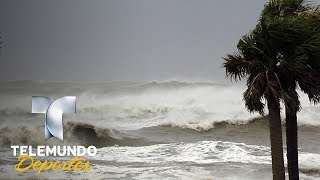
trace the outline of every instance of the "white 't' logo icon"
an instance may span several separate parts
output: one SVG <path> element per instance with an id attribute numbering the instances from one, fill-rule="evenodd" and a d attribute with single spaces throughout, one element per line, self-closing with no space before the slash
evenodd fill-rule
<path id="1" fill-rule="evenodd" d="M 44 113 L 45 115 L 45 138 L 46 140 L 52 137 L 55 137 L 61 140 L 63 140 L 63 133 L 62 114 L 65 113 L 75 113 L 76 111 L 76 97 L 74 96 L 65 96 L 57 99 L 53 101 L 50 98 L 42 96 L 32 96 L 32 113 Z"/>

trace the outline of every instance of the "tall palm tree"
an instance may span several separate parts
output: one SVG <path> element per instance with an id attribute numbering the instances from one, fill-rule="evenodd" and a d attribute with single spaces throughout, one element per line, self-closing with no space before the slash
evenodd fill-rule
<path id="1" fill-rule="evenodd" d="M 300 110 L 300 104 L 297 92 L 296 93 L 297 83 L 300 87 L 300 89 L 308 95 L 311 102 L 318 103 L 320 95 L 320 74 L 320 15 L 319 6 L 315 6 L 311 4 L 307 4 L 304 0 L 274 0 L 267 4 L 264 10 L 265 16 L 270 17 L 271 22 L 276 18 L 277 22 L 273 23 L 278 27 L 283 27 L 277 29 L 278 33 L 274 34 L 274 38 L 278 40 L 279 49 L 281 50 L 282 62 L 279 67 L 282 69 L 282 73 L 279 77 L 283 87 L 282 99 L 284 100 L 286 112 L 286 126 L 287 148 L 287 154 L 289 178 L 291 180 L 299 179 L 298 158 L 297 112 Z"/>
<path id="2" fill-rule="evenodd" d="M 281 180 L 285 178 L 283 156 L 283 145 L 280 112 L 280 105 L 279 101 L 281 96 L 280 89 L 276 74 L 277 72 L 277 64 L 276 59 L 277 55 L 273 48 L 272 43 L 269 39 L 270 35 L 266 28 L 265 19 L 260 19 L 260 22 L 254 30 L 240 39 L 237 47 L 239 51 L 234 54 L 228 54 L 225 58 L 224 66 L 226 70 L 227 75 L 236 80 L 240 80 L 247 77 L 247 89 L 244 93 L 244 99 L 247 109 L 251 112 L 259 112 L 260 114 L 264 114 L 264 109 L 265 105 L 262 101 L 263 97 L 267 100 L 267 104 L 269 111 L 270 138 L 271 142 L 272 165 L 273 175 L 274 179 Z"/>
<path id="3" fill-rule="evenodd" d="M 261 14 L 258 24 L 255 29 L 241 38 L 238 44 L 238 52 L 234 54 L 226 56 L 224 64 L 228 76 L 236 80 L 242 79 L 247 77 L 247 89 L 244 94 L 244 99 L 246 107 L 252 112 L 264 113 L 264 104 L 261 99 L 266 99 L 269 111 L 270 133 L 273 175 L 274 179 L 284 179 L 283 153 L 282 142 L 282 135 L 280 115 L 280 106 L 279 101 L 283 100 L 286 109 L 287 133 L 287 151 L 289 179 L 299 179 L 298 168 L 297 133 L 297 120 L 296 115 L 300 108 L 299 98 L 296 89 L 298 84 L 303 91 L 309 95 L 310 100 L 316 103 L 320 101 L 320 58 L 319 8 L 304 4 L 304 0 L 270 0 L 265 6 Z"/>

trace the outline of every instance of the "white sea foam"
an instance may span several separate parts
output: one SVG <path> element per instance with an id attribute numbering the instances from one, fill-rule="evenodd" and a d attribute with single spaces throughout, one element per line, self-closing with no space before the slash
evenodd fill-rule
<path id="1" fill-rule="evenodd" d="M 242 98 L 242 94 L 245 88 L 240 86 L 220 86 L 211 84 L 207 85 L 199 85 L 195 84 L 187 86 L 178 85 L 174 87 L 160 87 L 155 84 L 148 84 L 148 87 L 143 87 L 138 91 L 113 94 L 96 95 L 85 93 L 81 95 L 78 99 L 85 102 L 80 104 L 79 112 L 94 113 L 102 120 L 108 121 L 109 125 L 116 126 L 112 128 L 135 129 L 146 127 L 164 125 L 174 126 L 199 130 L 207 130 L 213 128 L 216 123 L 222 122 L 226 122 L 230 124 L 245 124 L 249 122 L 253 119 L 261 116 L 258 114 L 251 114 L 246 110 Z M 320 107 L 309 103 L 308 99 L 305 94 L 300 93 L 303 110 L 298 113 L 299 125 L 309 125 L 320 126 L 320 121 L 317 117 L 320 112 Z M 266 108 L 266 114 L 269 112 Z M 284 111 L 282 113 L 284 120 Z"/>
<path id="2" fill-rule="evenodd" d="M 47 92 L 48 88 L 42 90 L 52 98 L 59 97 L 61 92 L 70 94 L 71 93 L 77 96 L 77 114 L 72 116 L 74 119 L 95 124 L 103 125 L 107 127 L 119 129 L 137 129 L 145 127 L 168 125 L 199 130 L 208 130 L 214 127 L 215 123 L 224 122 L 232 124 L 245 124 L 254 118 L 259 117 L 259 114 L 251 114 L 246 110 L 242 97 L 245 87 L 235 85 L 231 86 L 203 83 L 164 82 L 160 83 L 152 82 L 154 83 L 116 83 L 94 84 L 66 84 L 69 90 L 63 89 L 59 91 L 53 88 L 54 92 Z M 26 118 L 25 114 L 30 114 L 30 99 L 34 89 L 19 89 L 27 92 L 20 92 L 19 96 L 8 93 L 1 97 L 3 101 L 0 105 L 0 115 L 7 117 L 2 119 L 7 120 L 8 124 L 14 118 Z M 302 111 L 298 113 L 299 125 L 309 125 L 320 126 L 320 121 L 318 117 L 320 113 L 320 106 L 315 106 L 309 103 L 307 96 L 300 92 L 300 98 L 302 105 Z M 73 89 L 81 89 L 77 91 L 70 91 Z M 36 90 L 41 92 L 41 89 Z"/>
<path id="3" fill-rule="evenodd" d="M 238 143 L 218 141 L 202 141 L 194 143 L 183 143 L 160 144 L 148 146 L 132 147 L 120 147 L 116 146 L 112 147 L 106 147 L 98 149 L 97 155 L 93 157 L 86 157 L 93 165 L 91 170 L 85 173 L 76 172 L 54 171 L 44 172 L 41 176 L 35 174 L 30 171 L 24 173 L 24 176 L 36 178 L 51 177 L 68 178 L 72 177 L 76 178 L 93 179 L 104 177 L 112 178 L 161 179 L 241 179 L 269 179 L 272 177 L 271 168 L 271 163 L 270 148 L 265 146 L 248 145 L 243 143 Z M 320 154 L 301 152 L 299 155 L 299 164 L 301 171 L 301 178 L 306 179 L 316 179 L 320 176 L 313 172 L 319 172 L 320 168 Z M 4 177 L 9 177 L 14 178 L 19 176 L 18 172 L 12 172 L 12 165 L 3 165 L 0 169 Z M 13 161 L 5 156 L 0 157 L 1 162 L 5 160 Z M 12 152 L 8 150 L 8 155 Z"/>
<path id="4" fill-rule="evenodd" d="M 161 144 L 137 147 L 106 147 L 98 150 L 97 156 L 93 158 L 107 161 L 124 162 L 136 163 L 140 162 L 147 163 L 156 163 L 160 164 L 172 162 L 173 163 L 188 162 L 200 164 L 225 163 L 226 162 L 249 164 L 271 164 L 270 152 L 268 147 L 263 146 L 247 145 L 242 143 L 238 143 L 217 141 L 201 141 L 196 143 L 183 143 Z"/>
<path id="5" fill-rule="evenodd" d="M 97 113 L 99 117 L 112 123 L 117 120 L 115 125 L 124 127 L 121 128 L 138 128 L 162 125 L 171 124 L 169 125 L 195 129 L 209 129 L 213 127 L 214 123 L 221 122 L 228 122 L 232 124 L 243 124 L 248 122 L 253 118 L 260 115 L 252 115 L 246 110 L 242 101 L 242 94 L 241 89 L 233 87 L 212 86 L 194 86 L 170 88 L 166 89 L 160 88 L 152 88 L 145 89 L 138 93 L 115 94 L 107 94 L 102 97 L 98 95 L 94 96 L 86 93 L 79 97 L 79 103 L 83 98 L 86 102 L 80 104 L 78 112 L 93 113 Z"/>
<path id="6" fill-rule="evenodd" d="M 133 163 L 162 164 L 174 164 L 185 163 L 183 164 L 191 163 L 191 164 L 195 163 L 199 165 L 207 165 L 219 163 L 246 164 L 267 165 L 271 165 L 271 152 L 270 148 L 265 146 L 249 145 L 243 143 L 239 143 L 218 141 L 201 141 L 194 143 L 183 143 L 160 144 L 148 146 L 132 147 L 127 146 L 123 147 L 113 146 L 115 147 L 105 147 L 98 150 L 97 156 L 93 157 L 93 159 L 102 160 L 115 163 Z M 304 152 L 299 152 L 299 164 L 301 169 L 312 169 L 320 171 L 320 154 Z M 285 153 L 283 157 L 286 157 Z M 287 163 L 285 158 L 285 164 Z"/>

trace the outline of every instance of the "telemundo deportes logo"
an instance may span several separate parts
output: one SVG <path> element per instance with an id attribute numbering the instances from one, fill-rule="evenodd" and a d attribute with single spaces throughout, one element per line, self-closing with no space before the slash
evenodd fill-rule
<path id="1" fill-rule="evenodd" d="M 13 156 L 18 156 L 19 163 L 15 165 L 15 170 L 19 171 L 36 170 L 39 174 L 43 171 L 54 170 L 81 170 L 88 171 L 92 164 L 82 156 L 95 156 L 97 152 L 96 146 L 83 147 L 85 146 L 49 146 L 39 145 L 36 147 L 25 145 L 16 145 L 11 147 L 13 150 Z M 62 141 L 63 141 L 63 124 L 62 115 L 65 113 L 76 113 L 76 96 L 66 96 L 59 98 L 54 101 L 47 97 L 41 96 L 32 96 L 32 113 L 41 113 L 45 114 L 44 131 L 45 137 L 45 141 L 52 137 L 54 137 Z M 66 157 L 73 156 L 73 158 L 69 160 L 62 161 L 58 160 L 53 161 L 49 160 L 37 160 L 33 158 L 34 156 L 43 157 L 55 156 Z"/>

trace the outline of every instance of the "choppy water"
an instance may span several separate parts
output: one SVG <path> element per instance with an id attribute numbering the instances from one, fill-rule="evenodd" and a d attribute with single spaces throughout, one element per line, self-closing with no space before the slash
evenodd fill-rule
<path id="1" fill-rule="evenodd" d="M 210 83 L 189 83 L 173 81 L 165 82 L 138 83 L 134 82 L 77 83 L 20 81 L 0 83 L 0 168 L 1 178 L 76 178 L 99 179 L 103 178 L 140 179 L 272 179 L 268 124 L 266 119 L 256 114 L 249 114 L 244 107 L 242 99 L 243 87 L 222 85 Z M 40 175 L 33 171 L 18 173 L 12 170 L 17 158 L 12 156 L 10 145 L 94 145 L 98 147 L 98 154 L 94 157 L 87 157 L 94 165 L 90 171 L 86 173 L 82 172 L 54 171 L 45 172 Z M 299 152 L 301 175 L 301 179 L 320 179 L 320 131 L 319 106 L 312 106 L 305 95 L 300 94 L 303 109 L 299 114 Z M 41 95 L 50 97 L 54 99 L 62 96 L 73 95 L 77 97 L 77 113 L 73 115 L 64 115 L 64 142 L 53 139 L 44 141 L 44 115 L 38 114 L 31 114 L 31 99 L 32 95 Z"/>

